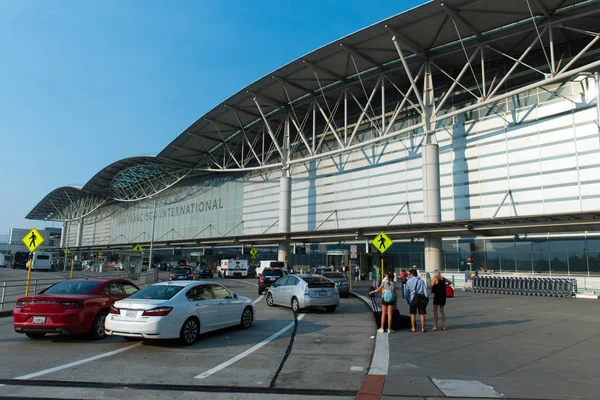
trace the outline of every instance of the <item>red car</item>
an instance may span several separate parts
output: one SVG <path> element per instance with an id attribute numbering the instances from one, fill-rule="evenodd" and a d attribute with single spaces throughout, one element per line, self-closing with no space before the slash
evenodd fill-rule
<path id="1" fill-rule="evenodd" d="M 89 333 L 96 340 L 105 338 L 104 320 L 114 302 L 126 298 L 140 289 L 131 282 L 123 279 L 88 278 L 90 279 L 76 279 L 62 281 L 34 295 L 17 299 L 16 307 L 13 312 L 13 323 L 15 332 L 22 333 L 33 339 L 38 339 L 44 337 L 46 333 L 73 334 Z"/>

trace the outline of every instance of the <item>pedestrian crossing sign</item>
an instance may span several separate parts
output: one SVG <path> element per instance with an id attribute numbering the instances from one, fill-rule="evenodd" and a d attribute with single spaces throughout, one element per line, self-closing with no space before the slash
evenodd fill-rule
<path id="1" fill-rule="evenodd" d="M 250 254 L 253 259 L 256 258 L 257 254 L 258 254 L 258 250 L 254 247 L 249 250 L 249 252 Z"/>
<path id="2" fill-rule="evenodd" d="M 132 248 L 134 249 L 132 250 L 140 252 L 143 251 L 143 247 L 140 245 L 138 244 Z"/>
<path id="3" fill-rule="evenodd" d="M 380 232 L 371 242 L 376 249 L 382 254 L 386 251 L 392 246 L 393 242 L 384 232 Z"/>
<path id="4" fill-rule="evenodd" d="M 25 235 L 22 240 L 23 242 L 30 252 L 34 252 L 44 241 L 44 239 L 37 229 L 33 228 L 30 232 Z"/>

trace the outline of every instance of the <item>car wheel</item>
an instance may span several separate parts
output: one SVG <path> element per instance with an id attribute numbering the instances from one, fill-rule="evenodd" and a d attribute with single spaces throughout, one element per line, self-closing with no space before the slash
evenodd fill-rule
<path id="1" fill-rule="evenodd" d="M 253 322 L 253 313 L 251 307 L 246 307 L 248 308 L 245 308 L 242 314 L 241 319 L 240 326 L 245 329 L 246 329 L 250 328 Z"/>
<path id="2" fill-rule="evenodd" d="M 293 297 L 291 303 L 291 307 L 294 313 L 298 313 L 300 312 L 300 308 L 299 303 L 296 297 Z"/>
<path id="3" fill-rule="evenodd" d="M 194 318 L 188 318 L 184 323 L 181 329 L 180 334 L 180 338 L 179 336 L 180 343 L 186 346 L 192 345 L 197 339 L 199 334 L 199 326 L 198 321 Z"/>
<path id="4" fill-rule="evenodd" d="M 91 327 L 90 332 L 91 337 L 95 340 L 99 340 L 104 339 L 106 335 L 104 326 L 105 320 L 107 313 L 106 311 L 102 311 L 98 313 Z"/>
<path id="5" fill-rule="evenodd" d="M 325 306 L 326 312 L 331 313 L 335 312 L 335 311 L 337 307 L 338 306 L 327 306 L 326 308 Z"/>
<path id="6" fill-rule="evenodd" d="M 26 336 L 32 339 L 39 339 L 43 338 L 46 334 L 47 333 L 41 333 L 29 332 L 25 334 L 27 335 Z"/>
<path id="7" fill-rule="evenodd" d="M 271 293 L 268 293 L 266 298 L 266 302 L 268 306 L 273 307 L 274 307 L 274 302 L 273 297 Z"/>

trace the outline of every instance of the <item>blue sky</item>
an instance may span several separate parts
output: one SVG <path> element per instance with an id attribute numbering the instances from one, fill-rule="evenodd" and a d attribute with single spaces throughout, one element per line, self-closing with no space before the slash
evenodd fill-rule
<path id="1" fill-rule="evenodd" d="M 0 236 L 6 234 L 11 227 L 43 227 L 45 223 L 25 220 L 24 216 L 51 190 L 64 185 L 82 185 L 104 166 L 124 157 L 157 153 L 186 128 L 206 112 L 247 85 L 285 64 L 330 42 L 420 4 L 422 0 L 394 1 L 373 0 L 315 1 L 235 1 L 221 0 L 175 1 L 37 1 L 5 0 L 0 2 L 0 194 Z"/>

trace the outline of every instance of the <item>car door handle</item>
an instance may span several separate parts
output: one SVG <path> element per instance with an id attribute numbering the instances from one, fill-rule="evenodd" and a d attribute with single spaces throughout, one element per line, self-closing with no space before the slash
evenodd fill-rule
<path id="1" fill-rule="evenodd" d="M 197 304 L 194 306 L 198 308 L 203 306 L 203 304 Z"/>

